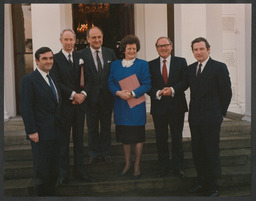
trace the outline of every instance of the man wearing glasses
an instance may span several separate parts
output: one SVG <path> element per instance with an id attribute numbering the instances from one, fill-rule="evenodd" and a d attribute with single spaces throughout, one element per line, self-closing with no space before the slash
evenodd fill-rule
<path id="1" fill-rule="evenodd" d="M 159 177 L 163 177 L 167 175 L 172 167 L 173 173 L 181 178 L 185 177 L 183 170 L 183 157 L 182 134 L 184 122 L 184 115 L 188 110 L 184 91 L 186 88 L 185 83 L 183 78 L 187 63 L 185 59 L 179 57 L 171 56 L 171 53 L 173 45 L 169 38 L 165 37 L 161 37 L 157 39 L 156 44 L 155 44 L 159 57 L 149 62 L 149 67 L 151 75 L 151 82 L 152 88 L 148 93 L 151 98 L 151 113 L 153 117 L 158 155 L 159 171 L 157 175 Z M 172 161 L 170 161 L 168 145 L 168 127 L 170 127 L 172 142 Z"/>

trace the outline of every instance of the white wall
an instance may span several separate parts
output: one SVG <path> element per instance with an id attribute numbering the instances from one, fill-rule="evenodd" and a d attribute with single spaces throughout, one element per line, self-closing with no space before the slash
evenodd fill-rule
<path id="1" fill-rule="evenodd" d="M 221 61 L 227 64 L 230 73 L 233 95 L 231 103 L 228 110 L 240 114 L 245 114 L 245 108 L 247 108 L 246 115 L 250 115 L 251 106 L 250 105 L 250 78 L 251 60 L 249 55 L 251 55 L 250 49 L 251 45 L 250 35 L 251 31 L 248 29 L 251 25 L 250 17 L 251 15 L 250 5 L 240 4 L 175 4 L 174 10 L 175 12 L 175 42 L 174 47 L 177 56 L 181 56 L 187 59 L 188 65 L 196 61 L 193 56 L 190 45 L 192 40 L 200 36 L 205 37 L 209 42 L 211 46 L 211 51 L 210 56 L 214 59 Z M 189 102 L 189 89 L 186 92 L 187 101 Z"/>
<path id="2" fill-rule="evenodd" d="M 135 34 L 139 37 L 141 44 L 142 48 L 138 54 L 138 58 L 144 59 L 148 61 L 158 57 L 158 54 L 155 47 L 155 43 L 157 39 L 161 36 L 167 36 L 167 5 L 165 4 L 135 4 Z"/>
<path id="3" fill-rule="evenodd" d="M 72 15 L 71 4 L 31 4 L 32 27 L 33 43 L 33 50 L 34 52 L 39 48 L 43 46 L 47 46 L 51 48 L 54 53 L 56 53 L 61 50 L 61 45 L 59 39 L 60 32 L 65 28 L 72 28 Z M 35 68 L 35 63 L 34 66 Z"/>
<path id="4" fill-rule="evenodd" d="M 15 84 L 14 63 L 13 37 L 12 26 L 12 22 L 11 5 L 9 4 L 5 4 L 4 9 L 4 25 L 5 23 L 4 32 L 4 102 L 5 120 L 9 118 L 9 117 L 13 117 L 16 116 L 16 107 Z"/>
<path id="5" fill-rule="evenodd" d="M 167 36 L 167 5 L 165 4 L 136 4 L 135 3 L 134 8 L 135 17 L 134 15 L 135 23 L 135 35 L 137 35 L 140 40 L 141 46 L 141 48 L 137 56 L 142 59 L 149 61 L 158 57 L 159 56 L 156 50 L 155 45 L 156 40 L 161 36 Z M 146 97 L 147 99 L 146 103 L 146 107 L 148 113 L 150 110 L 150 98 L 147 94 Z"/>

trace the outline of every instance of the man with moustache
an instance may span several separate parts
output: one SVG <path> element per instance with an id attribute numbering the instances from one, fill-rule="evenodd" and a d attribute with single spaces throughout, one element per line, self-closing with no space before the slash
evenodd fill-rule
<path id="1" fill-rule="evenodd" d="M 184 58 L 173 56 L 171 55 L 172 47 L 172 43 L 168 37 L 159 37 L 155 44 L 159 57 L 149 62 L 149 67 L 151 75 L 151 82 L 152 88 L 148 93 L 151 99 L 151 114 L 152 114 L 154 123 L 158 156 L 159 171 L 157 175 L 159 177 L 165 176 L 169 173 L 171 165 L 170 161 L 168 143 L 168 128 L 169 126 L 172 140 L 172 163 L 173 173 L 181 178 L 185 177 L 183 170 L 183 155 L 182 134 L 184 122 L 184 114 L 188 110 L 184 92 L 186 86 L 183 78 L 187 63 Z"/>
<path id="2" fill-rule="evenodd" d="M 26 133 L 26 138 L 30 141 L 32 149 L 34 162 L 34 176 L 35 192 L 37 196 L 55 196 L 56 194 L 55 187 L 57 182 L 58 174 L 59 148 L 59 139 L 61 122 L 62 122 L 60 109 L 61 101 L 60 91 L 54 76 L 50 76 L 49 72 L 53 64 L 53 53 L 51 49 L 47 47 L 41 47 L 35 53 L 35 60 L 38 68 L 33 72 L 27 75 L 22 78 L 20 92 L 21 114 L 24 122 Z"/>
<path id="3" fill-rule="evenodd" d="M 111 119 L 113 107 L 113 103 L 114 99 L 108 88 L 108 79 L 110 71 L 110 65 L 112 61 L 116 60 L 115 54 L 113 50 L 102 46 L 103 42 L 103 31 L 98 27 L 94 26 L 87 31 L 87 40 L 89 44 L 89 47 L 82 49 L 79 53 L 86 63 L 89 69 L 91 78 L 92 79 L 91 88 L 88 94 L 88 108 L 89 110 L 87 116 L 88 131 L 88 135 L 89 163 L 91 165 L 96 163 L 99 157 L 102 157 L 107 164 L 111 164 L 112 160 L 110 156 L 111 138 Z"/>
<path id="4" fill-rule="evenodd" d="M 61 142 L 60 163 L 60 174 L 59 185 L 66 185 L 69 181 L 69 147 L 71 130 L 72 128 L 72 135 L 74 147 L 74 169 L 75 177 L 80 180 L 85 181 L 92 181 L 93 179 L 88 176 L 85 170 L 84 162 L 84 158 L 83 142 L 85 114 L 87 107 L 86 103 L 87 95 L 89 88 L 89 77 L 87 69 L 84 64 L 84 78 L 85 82 L 84 86 L 80 86 L 81 66 L 80 68 L 79 61 L 80 57 L 77 53 L 73 51 L 76 39 L 76 35 L 72 29 L 64 29 L 60 34 L 60 41 L 62 45 L 62 50 L 54 55 L 54 65 L 51 71 L 51 73 L 55 75 L 60 86 L 61 91 L 63 99 L 62 109 L 62 113 L 65 121 L 65 125 L 62 132 Z"/>
<path id="5" fill-rule="evenodd" d="M 231 85 L 228 68 L 224 63 L 214 60 L 210 56 L 210 46 L 208 42 L 205 38 L 200 37 L 193 40 L 191 44 L 192 51 L 197 61 L 189 66 L 187 72 L 187 82 L 190 89 L 189 121 L 192 143 L 192 152 L 198 179 L 198 184 L 189 190 L 189 192 L 194 193 L 202 192 L 211 197 L 219 196 L 218 181 L 221 175 L 220 153 L 219 146 L 221 125 L 223 120 L 223 116 L 225 116 L 232 97 Z"/>

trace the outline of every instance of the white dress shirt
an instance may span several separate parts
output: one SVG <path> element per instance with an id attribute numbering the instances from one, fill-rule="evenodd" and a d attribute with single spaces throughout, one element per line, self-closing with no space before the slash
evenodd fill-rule
<path id="1" fill-rule="evenodd" d="M 160 71 L 162 76 L 162 70 L 164 63 L 163 61 L 166 60 L 166 61 L 165 65 L 166 63 L 167 73 L 167 78 L 169 78 L 170 68 L 171 59 L 171 55 L 170 55 L 165 59 L 161 57 L 160 58 Z M 156 99 L 161 100 L 161 97 L 163 96 L 159 96 L 159 92 L 162 90 L 158 90 L 156 94 Z M 172 95 L 170 96 L 174 97 L 175 93 L 175 89 L 174 91 L 173 87 L 170 87 L 172 91 Z"/>
<path id="2" fill-rule="evenodd" d="M 101 47 L 97 50 L 93 49 L 90 45 L 90 47 L 94 61 L 96 68 L 98 71 L 98 66 L 97 59 L 96 55 L 97 55 L 96 51 L 100 51 L 98 53 L 102 66 L 102 68 L 104 68 L 104 64 L 102 52 L 102 48 Z"/>
<path id="3" fill-rule="evenodd" d="M 49 86 L 50 86 L 50 84 L 48 78 L 46 76 L 49 74 L 41 70 L 37 67 L 37 69 L 44 79 Z M 57 97 L 57 101 L 59 97 L 57 89 L 53 80 L 52 79 L 51 77 L 52 82 L 56 92 Z"/>

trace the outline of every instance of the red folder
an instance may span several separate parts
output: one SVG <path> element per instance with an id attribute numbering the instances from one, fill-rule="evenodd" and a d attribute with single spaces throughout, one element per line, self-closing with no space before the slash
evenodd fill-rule
<path id="1" fill-rule="evenodd" d="M 140 84 L 136 75 L 137 74 L 134 74 L 124 79 L 119 81 L 119 84 L 122 90 L 127 90 L 132 91 L 136 89 L 140 86 Z M 130 107 L 131 108 L 135 107 L 135 106 L 140 104 L 144 102 L 145 100 L 146 102 L 146 98 L 144 94 L 143 96 L 142 96 L 138 98 L 131 98 L 128 100 L 127 101 Z"/>

